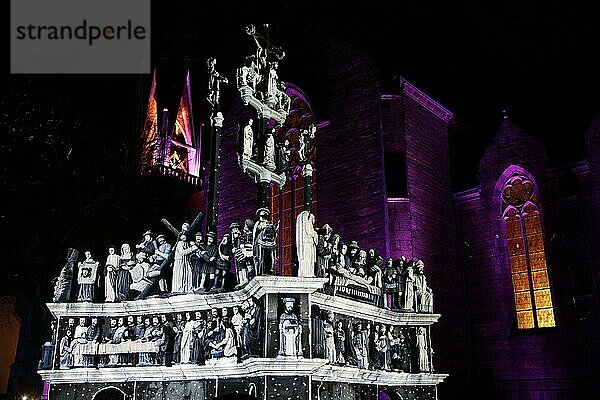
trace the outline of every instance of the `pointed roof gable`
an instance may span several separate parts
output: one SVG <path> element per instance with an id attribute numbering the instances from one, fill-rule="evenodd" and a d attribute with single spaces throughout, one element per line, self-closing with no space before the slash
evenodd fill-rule
<path id="1" fill-rule="evenodd" d="M 546 150 L 542 143 L 530 135 L 517 125 L 511 121 L 510 117 L 505 114 L 501 126 L 485 151 L 479 162 L 479 175 L 500 173 L 505 170 L 507 166 L 512 164 L 531 165 L 546 157 Z"/>

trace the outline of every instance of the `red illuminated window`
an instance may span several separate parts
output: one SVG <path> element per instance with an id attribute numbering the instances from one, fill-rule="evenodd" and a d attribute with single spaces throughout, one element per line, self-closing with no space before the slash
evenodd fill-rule
<path id="1" fill-rule="evenodd" d="M 286 276 L 292 276 L 294 248 L 293 240 L 295 220 L 298 214 L 304 210 L 304 181 L 301 172 L 302 167 L 299 162 L 296 151 L 292 151 L 289 168 L 287 172 L 288 178 L 284 186 L 280 189 L 275 185 L 271 185 L 271 206 L 273 222 L 280 220 L 278 263 L 276 273 Z M 276 137 L 278 142 L 288 140 L 292 148 L 298 148 L 299 144 L 298 140 L 301 130 L 308 129 L 310 125 L 316 123 L 312 108 L 307 98 L 301 90 L 292 84 L 287 84 L 286 92 L 291 98 L 291 106 L 289 115 L 284 125 L 277 128 Z M 312 213 L 316 215 L 316 170 L 312 178 Z M 315 151 L 313 142 L 311 153 L 311 160 L 314 159 Z"/>

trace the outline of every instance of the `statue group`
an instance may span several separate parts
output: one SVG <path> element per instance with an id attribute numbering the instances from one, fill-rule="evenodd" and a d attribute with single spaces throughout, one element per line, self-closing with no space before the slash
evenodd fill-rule
<path id="1" fill-rule="evenodd" d="M 327 277 L 331 292 L 335 295 L 340 288 L 353 287 L 366 293 L 376 294 L 378 304 L 388 308 L 414 312 L 433 313 L 433 293 L 427 282 L 424 272 L 424 263 L 420 260 L 406 260 L 404 257 L 396 260 L 388 258 L 385 262 L 375 249 L 361 249 L 356 241 L 342 242 L 340 235 L 334 233 L 332 228 L 328 223 L 319 228 L 315 228 L 315 216 L 307 210 L 298 214 L 296 221 L 296 252 L 298 260 L 298 277 Z"/>
<path id="2" fill-rule="evenodd" d="M 69 318 L 66 325 L 60 329 L 62 335 L 59 342 L 59 369 L 66 369 L 84 367 L 110 367 L 163 365 L 169 367 L 175 364 L 195 364 L 200 365 L 223 361 L 237 362 L 245 357 L 260 356 L 261 346 L 260 338 L 262 310 L 251 297 L 240 305 L 221 309 L 213 308 L 209 312 L 199 311 L 189 311 L 184 313 L 120 317 L 121 318 L 79 318 L 78 325 L 75 325 L 75 318 Z"/>
<path id="3" fill-rule="evenodd" d="M 68 260 L 55 284 L 54 302 L 69 302 L 73 272 L 76 264 L 78 290 L 76 300 L 80 302 L 92 302 L 96 301 L 117 302 L 144 298 L 148 295 L 164 293 L 197 293 L 220 292 L 226 289 L 226 283 L 230 281 L 229 287 L 237 289 L 243 287 L 255 276 L 274 273 L 277 261 L 277 247 L 278 225 L 270 222 L 270 212 L 266 207 L 256 210 L 255 220 L 247 219 L 242 226 L 237 223 L 230 224 L 228 231 L 218 240 L 215 232 L 209 231 L 205 239 L 201 232 L 195 232 L 195 224 L 183 223 L 180 230 L 176 230 L 168 221 L 162 220 L 177 239 L 173 246 L 162 233 L 157 236 L 149 230 L 142 233 L 142 239 L 133 252 L 129 244 L 123 244 L 118 251 L 116 246 L 108 246 L 106 260 L 102 265 L 94 259 L 91 251 L 86 250 L 84 260 L 77 263 L 78 251 L 70 249 Z M 100 294 L 96 289 L 103 286 L 105 290 Z"/>
<path id="4" fill-rule="evenodd" d="M 419 372 L 430 372 L 430 366 L 427 331 L 424 327 L 408 328 L 376 323 L 369 321 L 344 317 L 336 319 L 335 313 L 329 311 L 322 311 L 317 321 L 320 326 L 316 331 L 317 336 L 316 341 L 319 345 L 324 358 L 328 360 L 328 364 L 343 366 L 352 366 L 362 369 L 393 371 L 410 373 Z"/>
<path id="5" fill-rule="evenodd" d="M 183 223 L 180 230 L 176 230 L 168 221 L 162 220 L 176 239 L 175 245 L 170 244 L 162 233 L 157 236 L 150 230 L 143 232 L 141 242 L 134 247 L 135 253 L 127 242 L 119 247 L 108 246 L 105 262 L 101 264 L 94 259 L 91 250 L 84 251 L 84 260 L 77 262 L 78 251 L 71 249 L 66 263 L 56 281 L 53 302 L 68 301 L 75 265 L 78 288 L 76 299 L 80 302 L 106 301 L 115 302 L 144 298 L 148 295 L 166 293 L 208 293 L 241 288 L 257 275 L 276 274 L 279 222 L 272 223 L 268 208 L 258 208 L 254 220 L 246 219 L 243 225 L 234 222 L 220 239 L 210 230 L 205 237 L 195 230 L 197 224 Z M 295 236 L 298 278 L 327 278 L 328 292 L 334 295 L 348 293 L 349 288 L 367 293 L 376 299 L 375 303 L 386 308 L 410 312 L 433 313 L 433 293 L 427 282 L 423 261 L 388 258 L 385 262 L 374 248 L 362 249 L 355 240 L 345 244 L 328 223 L 319 228 L 315 226 L 315 216 L 307 210 L 297 216 Z M 102 294 L 96 290 L 101 286 L 105 287 Z"/>

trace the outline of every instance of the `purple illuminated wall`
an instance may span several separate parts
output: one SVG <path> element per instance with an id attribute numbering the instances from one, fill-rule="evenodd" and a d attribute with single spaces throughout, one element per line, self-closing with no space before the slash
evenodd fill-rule
<path id="1" fill-rule="evenodd" d="M 598 282 L 598 246 L 593 246 L 600 238 L 600 119 L 596 120 L 588 136 L 589 161 L 561 169 L 548 169 L 544 147 L 508 120 L 504 121 L 498 133 L 480 160 L 478 175 L 480 186 L 456 195 L 453 203 L 450 183 L 449 132 L 456 127 L 451 113 L 407 82 L 401 94 L 383 95 L 379 92 L 378 73 L 371 59 L 347 44 L 326 34 L 298 27 L 306 51 L 301 59 L 319 59 L 318 71 L 319 85 L 301 82 L 302 77 L 286 76 L 285 80 L 296 81 L 314 103 L 317 121 L 330 121 L 317 132 L 317 225 L 329 223 L 344 241 L 357 240 L 363 248 L 374 247 L 384 256 L 420 258 L 425 262 L 428 280 L 435 297 L 434 309 L 443 316 L 432 329 L 434 364 L 438 372 L 449 372 L 452 376 L 441 387 L 440 398 L 492 396 L 502 399 L 569 399 L 589 395 L 598 384 L 599 336 L 595 292 Z M 500 175 L 513 164 L 532 174 L 539 186 L 550 276 L 558 328 L 543 332 L 523 333 L 515 330 L 515 310 L 510 272 L 494 189 Z M 254 216 L 256 192 L 255 184 L 238 168 L 235 149 L 238 123 L 245 123 L 250 115 L 238 102 L 228 109 L 223 130 L 219 235 L 231 224 Z M 386 199 L 384 151 L 402 152 L 407 164 L 398 174 L 405 174 L 408 197 Z M 570 174 L 580 185 L 575 193 L 565 194 L 561 186 L 564 177 Z"/>
<path id="2" fill-rule="evenodd" d="M 386 153 L 403 154 L 406 166 L 393 166 L 398 170 L 388 171 L 388 180 L 405 175 L 407 198 L 392 198 L 387 200 L 387 209 L 389 238 L 388 243 L 390 256 L 397 258 L 401 256 L 424 260 L 428 282 L 434 291 L 434 311 L 443 315 L 440 321 L 432 327 L 432 346 L 435 352 L 434 363 L 438 371 L 452 371 L 451 383 L 463 380 L 466 366 L 465 325 L 461 277 L 456 258 L 455 220 L 451 194 L 448 133 L 452 126 L 452 114 L 409 82 L 403 82 L 401 95 L 383 95 L 383 139 Z"/>
<path id="3" fill-rule="evenodd" d="M 492 388 L 499 399 L 563 399 L 582 398 L 591 392 L 593 371 L 598 368 L 589 352 L 596 340 L 590 340 L 586 332 L 597 332 L 597 323 L 582 313 L 581 306 L 577 307 L 578 274 L 590 265 L 589 243 L 585 226 L 586 205 L 585 196 L 561 193 L 561 178 L 566 172 L 575 174 L 577 181 L 584 182 L 588 179 L 588 167 L 580 165 L 569 169 L 548 169 L 546 161 L 546 154 L 542 145 L 506 118 L 481 160 L 479 166 L 479 188 L 456 195 L 456 203 L 461 264 L 467 279 L 466 291 L 471 343 L 472 367 L 475 387 L 480 387 L 482 393 L 492 393 Z M 546 244 L 546 250 L 557 329 L 523 331 L 517 330 L 511 271 L 508 262 L 504 226 L 501 222 L 496 187 L 500 177 L 522 169 L 526 171 L 538 182 Z"/>

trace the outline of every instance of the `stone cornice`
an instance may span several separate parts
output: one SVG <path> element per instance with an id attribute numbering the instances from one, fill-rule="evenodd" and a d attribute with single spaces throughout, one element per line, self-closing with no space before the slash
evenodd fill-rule
<path id="1" fill-rule="evenodd" d="M 64 370 L 43 370 L 37 371 L 44 381 L 48 381 L 52 384 L 85 383 L 108 383 L 117 382 L 186 381 L 202 379 L 231 379 L 249 377 L 276 376 L 300 376 L 311 375 L 313 380 L 368 384 L 376 384 L 393 386 L 410 385 L 435 385 L 443 381 L 449 375 L 424 373 L 413 374 L 394 372 L 363 370 L 352 367 L 344 367 L 327 365 L 327 360 L 322 359 L 268 358 L 251 358 L 239 364 L 221 364 L 200 366 L 191 364 L 182 364 L 171 367 L 158 366 L 106 368 L 100 369 L 88 368 Z"/>
<path id="2" fill-rule="evenodd" d="M 325 365 L 316 370 L 312 377 L 313 380 L 351 383 L 362 384 L 373 384 L 393 386 L 418 385 L 436 385 L 442 382 L 445 378 L 449 376 L 448 374 L 420 373 L 412 374 L 401 372 L 392 372 L 362 369 L 329 365 Z"/>
<path id="3" fill-rule="evenodd" d="M 390 310 L 338 296 L 333 296 L 318 292 L 312 294 L 311 301 L 313 305 L 317 305 L 323 309 L 333 311 L 334 313 L 364 319 L 378 323 L 389 324 L 397 326 L 426 326 L 434 324 L 440 318 L 440 314 L 412 313 Z"/>
<path id="4" fill-rule="evenodd" d="M 83 316 L 87 317 L 96 316 L 117 317 L 135 315 L 155 314 L 203 310 L 208 310 L 214 307 L 229 307 L 240 304 L 250 297 L 259 298 L 266 293 L 312 293 L 322 288 L 327 278 L 309 278 L 266 276 L 258 276 L 248 283 L 244 288 L 231 292 L 210 294 L 191 294 L 171 295 L 167 297 L 157 297 L 117 303 L 47 303 L 47 307 L 55 317 L 66 316 L 72 317 Z"/>

